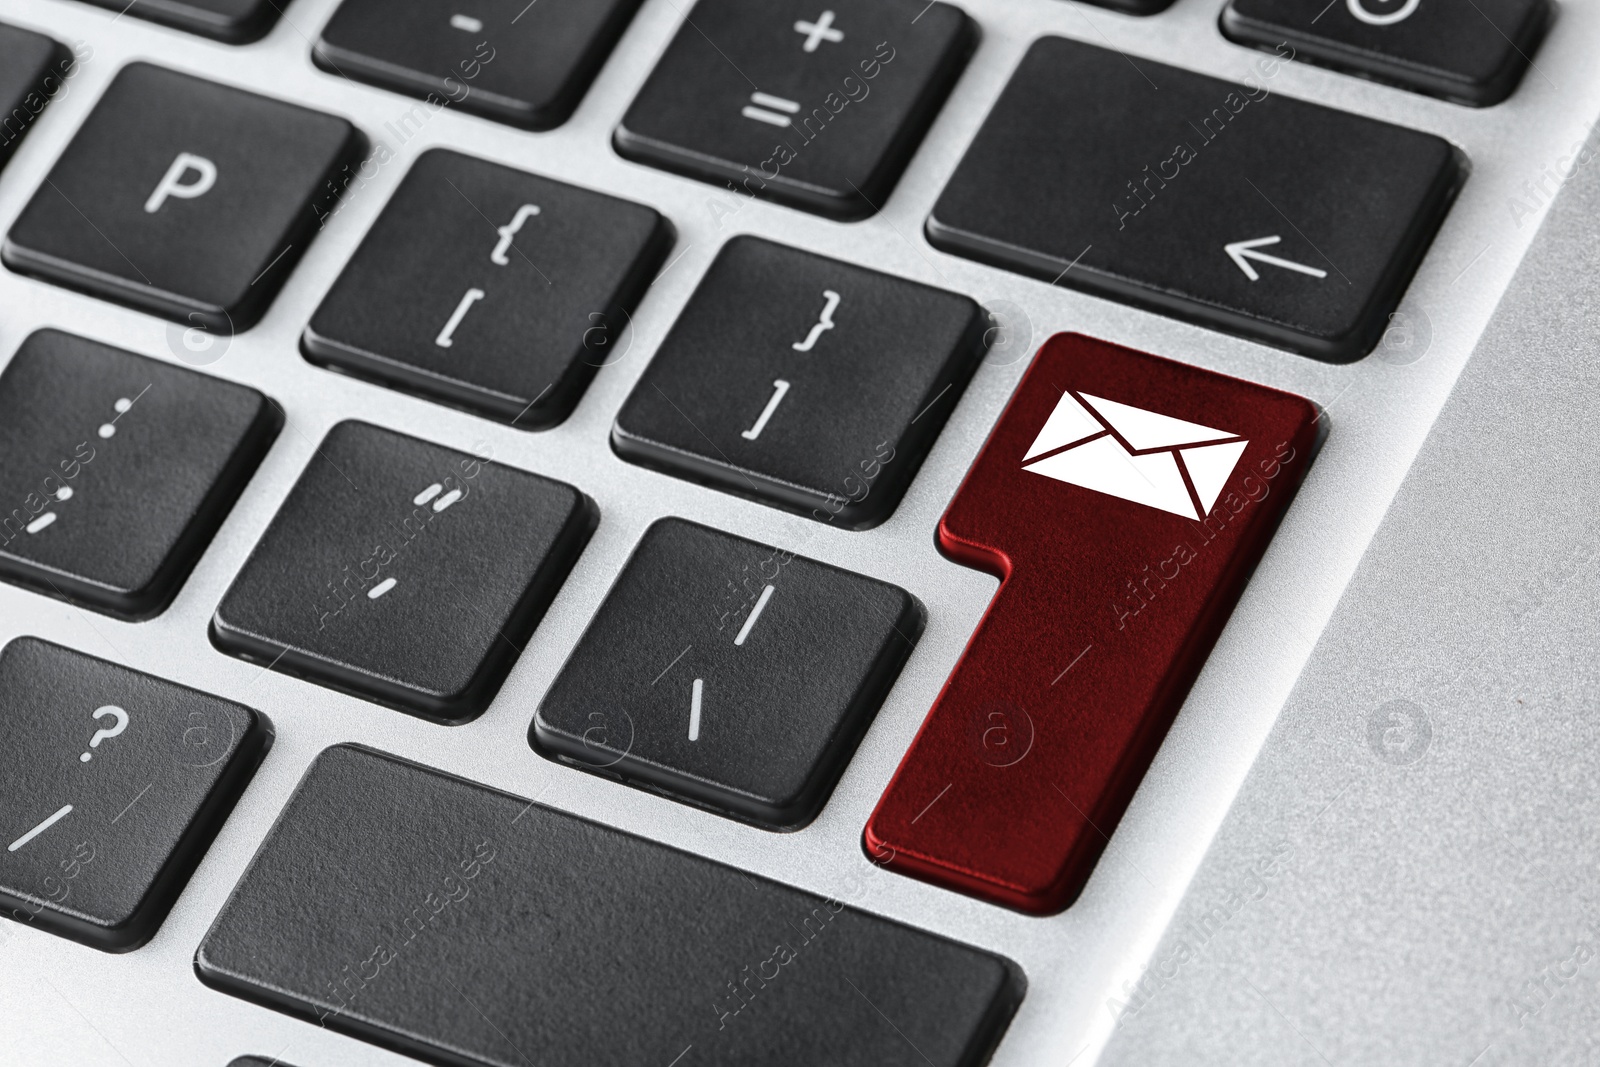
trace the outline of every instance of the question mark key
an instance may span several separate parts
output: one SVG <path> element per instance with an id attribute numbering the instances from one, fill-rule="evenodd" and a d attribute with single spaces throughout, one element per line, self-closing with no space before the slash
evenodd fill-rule
<path id="1" fill-rule="evenodd" d="M 7 724 L 7 743 L 0 752 L 0 921 L 14 919 L 104 951 L 124 952 L 146 943 L 155 932 L 267 748 L 271 727 L 251 709 L 32 637 L 19 637 L 0 649 L 0 720 Z"/>

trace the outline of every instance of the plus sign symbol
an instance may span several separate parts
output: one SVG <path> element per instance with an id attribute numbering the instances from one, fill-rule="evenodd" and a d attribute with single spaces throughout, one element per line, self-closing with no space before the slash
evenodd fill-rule
<path id="1" fill-rule="evenodd" d="M 844 38 L 843 32 L 833 27 L 835 13 L 831 10 L 824 10 L 814 22 L 802 20 L 794 23 L 794 31 L 806 36 L 801 46 L 806 53 L 815 52 L 823 41 L 835 43 L 841 42 Z"/>

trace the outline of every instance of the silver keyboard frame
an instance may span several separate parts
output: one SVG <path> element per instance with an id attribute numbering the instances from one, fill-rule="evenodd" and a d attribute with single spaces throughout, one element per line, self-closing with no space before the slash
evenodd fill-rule
<path id="1" fill-rule="evenodd" d="M 1027 972 L 1029 992 L 993 1060 L 997 1066 L 1093 1063 L 1112 1032 L 1106 1001 L 1141 972 L 1375 529 L 1536 230 L 1542 209 L 1514 224 L 1508 201 L 1585 137 L 1600 108 L 1600 80 L 1586 74 L 1600 50 L 1600 7 L 1568 0 L 1513 98 L 1491 109 L 1473 110 L 1301 64 L 1283 64 L 1268 89 L 1445 136 L 1466 151 L 1472 173 L 1405 297 L 1401 313 L 1428 324 L 1431 343 L 1385 350 L 1353 365 L 1332 366 L 939 253 L 922 239 L 922 221 L 1031 40 L 1055 33 L 1220 77 L 1241 79 L 1263 55 L 1226 42 L 1215 27 L 1222 0 L 1181 0 L 1158 17 L 1135 18 L 1064 0 L 961 0 L 982 30 L 981 44 L 881 214 L 844 225 L 771 204 L 750 203 L 718 225 L 712 187 L 621 160 L 610 148 L 610 133 L 684 16 L 688 0 L 647 0 L 570 121 L 552 132 L 531 134 L 445 109 L 402 145 L 388 129 L 414 101 L 317 71 L 308 51 L 338 0 L 294 0 L 266 40 L 243 48 L 217 44 L 70 0 L 5 0 L 0 19 L 94 48 L 63 96 L 52 102 L 0 177 L 0 228 L 8 229 L 118 68 L 142 59 L 346 116 L 393 152 L 315 240 L 265 317 L 206 371 L 256 387 L 283 403 L 288 424 L 172 606 L 154 621 L 126 624 L 9 586 L 0 586 L 0 642 L 29 633 L 256 707 L 273 721 L 276 743 L 152 943 L 133 953 L 112 956 L 10 923 L 0 930 L 0 1066 L 221 1064 L 248 1052 L 305 1066 L 401 1064 L 412 1061 L 203 987 L 190 966 L 196 947 L 313 756 L 332 743 L 359 741 L 592 819 L 1007 955 Z M 978 372 L 892 519 L 870 532 L 843 531 L 626 464 L 608 446 L 611 421 L 723 240 L 745 232 L 1022 309 L 1035 347 L 1054 331 L 1073 330 L 1304 395 L 1327 408 L 1332 432 L 1079 902 L 1055 918 L 1030 918 L 874 868 L 859 847 L 860 829 L 993 594 L 996 581 L 942 558 L 933 528 L 1027 364 L 993 359 Z M 764 832 L 540 759 L 525 743 L 532 712 L 648 523 L 676 514 L 904 586 L 928 607 L 929 627 L 818 820 L 793 835 Z M 496 460 L 574 483 L 599 503 L 598 531 L 487 713 L 466 727 L 439 727 L 218 653 L 205 637 L 213 609 L 329 427 L 353 417 L 460 449 L 488 446 Z M 522 432 L 312 367 L 298 353 L 299 333 L 418 153 L 438 145 L 654 205 L 677 227 L 678 241 L 620 343 L 618 361 L 601 371 L 568 421 L 545 433 Z M 174 362 L 166 322 L 0 270 L 0 364 L 32 330 L 53 326 Z"/>

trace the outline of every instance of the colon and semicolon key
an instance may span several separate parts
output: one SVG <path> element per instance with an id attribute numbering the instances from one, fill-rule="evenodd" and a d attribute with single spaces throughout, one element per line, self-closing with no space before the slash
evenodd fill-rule
<path id="1" fill-rule="evenodd" d="M 276 435 L 282 420 L 278 407 L 254 389 L 54 330 L 29 335 L 0 375 L 0 578 L 118 617 L 140 620 L 157 614 L 171 601 Z"/>

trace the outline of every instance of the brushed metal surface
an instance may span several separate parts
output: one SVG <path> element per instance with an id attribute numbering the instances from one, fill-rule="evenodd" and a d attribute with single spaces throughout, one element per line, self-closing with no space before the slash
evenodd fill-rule
<path id="1" fill-rule="evenodd" d="M 1600 856 L 1600 711 L 1600 541 L 1594 525 L 1600 462 L 1588 439 L 1600 409 L 1594 219 L 1600 208 L 1600 172 L 1586 167 L 1565 189 L 1403 485 L 1186 895 L 1102 1064 L 1365 1064 L 1590 1065 L 1600 1062 L 1600 892 L 1592 875 Z"/>
<path id="2" fill-rule="evenodd" d="M 550 133 L 529 134 L 445 110 L 403 140 L 398 123 L 414 102 L 315 70 L 308 51 L 337 0 L 295 0 L 265 40 L 239 49 L 211 43 L 70 0 L 4 0 L 0 18 L 94 48 L 62 99 L 53 102 L 0 177 L 0 227 L 8 228 L 118 67 L 141 58 L 345 115 L 390 149 L 393 161 L 369 171 L 312 246 L 261 324 L 239 338 L 208 371 L 264 390 L 286 406 L 287 427 L 170 610 L 151 622 L 124 625 L 11 587 L 0 587 L 0 640 L 32 633 L 259 708 L 275 723 L 278 741 L 156 938 L 137 953 L 112 957 L 10 924 L 0 924 L 0 1064 L 221 1064 L 246 1051 L 301 1064 L 399 1065 L 401 1058 L 203 988 L 190 969 L 194 949 L 312 756 L 331 743 L 356 740 L 817 892 L 845 895 L 867 909 L 1006 954 L 1026 970 L 1030 992 L 993 1061 L 1000 1066 L 1093 1061 L 1112 1031 L 1104 1002 L 1149 959 L 1354 569 L 1534 233 L 1538 209 L 1515 218 L 1508 201 L 1584 137 L 1600 108 L 1600 85 L 1588 74 L 1600 43 L 1600 10 L 1568 3 L 1523 85 L 1505 105 L 1475 111 L 1301 65 L 1284 66 L 1266 87 L 1436 133 L 1462 147 L 1474 170 L 1401 306 L 1410 334 L 1355 365 L 1331 366 L 936 253 L 920 236 L 923 219 L 1028 44 L 1041 33 L 1058 33 L 1222 77 L 1243 78 L 1260 56 L 1225 41 L 1215 27 L 1220 0 L 1186 0 L 1148 20 L 1059 0 L 968 0 L 983 42 L 881 215 L 860 223 L 838 224 L 765 203 L 723 213 L 711 187 L 620 160 L 609 147 L 610 132 L 683 17 L 684 0 L 648 0 L 570 122 Z M 1081 899 L 1051 919 L 1024 917 L 873 868 L 858 847 L 861 827 L 996 587 L 993 580 L 941 558 L 932 539 L 937 519 L 1040 340 L 1065 328 L 1299 393 L 1328 408 L 1333 432 Z M 927 605 L 930 626 L 822 815 L 803 832 L 775 836 L 540 760 L 524 740 L 535 706 L 647 524 L 665 514 L 680 515 L 902 585 Z M 458 448 L 486 445 L 498 460 L 580 485 L 601 507 L 599 530 L 488 713 L 465 728 L 438 727 L 220 655 L 204 637 L 210 613 L 328 426 L 353 416 Z M 722 240 L 748 232 L 962 292 L 1026 318 L 1032 339 L 995 354 L 975 377 L 896 514 L 872 531 L 840 531 L 622 463 L 607 445 L 610 422 Z M 649 203 L 672 219 L 680 239 L 620 345 L 567 422 L 547 433 L 526 434 L 317 369 L 297 354 L 298 334 L 413 159 L 436 144 Z M 33 329 L 54 325 L 158 358 L 174 359 L 167 323 L 0 271 L 0 361 Z M 1313 987 L 1324 975 L 1309 956 L 1295 973 Z"/>

